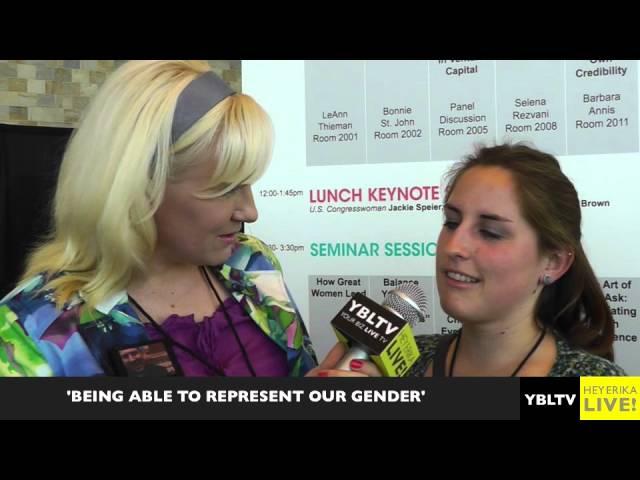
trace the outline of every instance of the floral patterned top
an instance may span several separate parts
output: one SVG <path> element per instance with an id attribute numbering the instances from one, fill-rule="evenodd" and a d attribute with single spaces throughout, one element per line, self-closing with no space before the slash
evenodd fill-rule
<path id="1" fill-rule="evenodd" d="M 625 371 L 619 366 L 610 361 L 580 349 L 572 348 L 559 334 L 554 333 L 556 339 L 557 357 L 555 363 L 547 376 L 552 377 L 600 376 L 626 376 Z M 439 342 L 444 335 L 436 334 L 432 335 L 420 335 L 415 337 L 420 354 L 418 359 L 409 372 L 407 376 L 419 377 L 424 375 L 431 363 Z"/>
<path id="2" fill-rule="evenodd" d="M 147 330 L 130 304 L 126 291 L 118 292 L 92 309 L 87 307 L 80 296 L 76 295 L 60 310 L 56 306 L 52 291 L 39 291 L 45 280 L 45 274 L 40 274 L 22 283 L 0 301 L 0 376 L 93 376 L 114 374 L 108 355 L 115 349 L 141 344 L 150 340 Z M 211 269 L 221 280 L 227 290 L 266 336 L 286 354 L 288 376 L 302 376 L 318 364 L 308 334 L 299 312 L 284 282 L 280 264 L 272 251 L 256 237 L 238 233 L 238 244 L 231 257 L 223 266 Z"/>

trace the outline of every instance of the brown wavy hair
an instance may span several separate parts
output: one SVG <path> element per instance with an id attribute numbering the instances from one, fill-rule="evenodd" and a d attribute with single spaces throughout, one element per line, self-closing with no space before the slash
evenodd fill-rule
<path id="1" fill-rule="evenodd" d="M 558 160 L 553 156 L 521 143 L 479 147 L 475 152 L 454 165 L 448 174 L 448 184 L 445 196 L 447 202 L 457 182 L 464 173 L 474 167 L 483 166 L 499 167 L 511 173 L 514 180 L 522 214 L 536 232 L 540 251 L 546 253 L 558 249 L 567 249 L 574 254 L 574 260 L 568 271 L 551 285 L 544 287 L 535 307 L 534 316 L 543 324 L 560 333 L 570 344 L 607 359 L 613 361 L 614 320 L 599 283 L 581 245 L 581 210 L 577 192 L 573 184 L 562 171 Z"/>

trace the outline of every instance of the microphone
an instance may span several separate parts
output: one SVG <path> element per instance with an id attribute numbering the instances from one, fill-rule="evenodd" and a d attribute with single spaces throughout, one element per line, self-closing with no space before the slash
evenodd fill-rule
<path id="1" fill-rule="evenodd" d="M 420 355 L 411 329 L 417 322 L 425 322 L 427 317 L 427 300 L 424 291 L 414 283 L 403 283 L 397 288 L 387 293 L 381 306 L 362 294 L 356 293 L 333 319 L 331 324 L 339 340 L 350 348 L 335 368 L 348 371 L 351 360 L 356 359 L 373 361 L 385 376 L 397 377 L 405 375 Z"/>

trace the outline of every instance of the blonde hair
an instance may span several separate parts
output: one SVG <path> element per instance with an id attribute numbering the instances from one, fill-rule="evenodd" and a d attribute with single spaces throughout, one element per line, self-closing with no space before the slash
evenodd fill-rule
<path id="1" fill-rule="evenodd" d="M 251 97 L 241 94 L 232 95 L 219 102 L 172 144 L 172 122 L 178 96 L 193 79 L 211 69 L 205 61 L 132 61 L 124 64 L 109 76 L 85 111 L 79 127 L 69 141 L 60 170 L 54 204 L 52 231 L 44 242 L 33 251 L 28 259 L 23 280 L 44 272 L 48 279 L 43 289 L 53 289 L 58 307 L 78 292 L 91 308 L 126 287 L 135 271 L 143 271 L 156 246 L 156 229 L 153 217 L 161 202 L 167 184 L 204 157 L 214 155 L 218 162 L 207 189 L 198 196 L 210 198 L 219 196 L 241 184 L 252 183 L 262 175 L 271 157 L 273 132 L 269 116 Z"/>

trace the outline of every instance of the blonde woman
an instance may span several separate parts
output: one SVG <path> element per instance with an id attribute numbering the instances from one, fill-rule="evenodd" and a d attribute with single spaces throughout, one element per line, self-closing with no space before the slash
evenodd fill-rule
<path id="1" fill-rule="evenodd" d="M 262 241 L 241 233 L 242 224 L 258 219 L 250 185 L 263 174 L 272 154 L 272 127 L 268 115 L 251 97 L 234 92 L 201 61 L 131 61 L 112 73 L 89 105 L 65 152 L 54 202 L 53 227 L 49 236 L 31 253 L 21 283 L 0 302 L 0 376 L 82 376 L 126 374 L 118 369 L 117 356 L 131 347 L 159 343 L 167 351 L 156 360 L 170 372 L 178 371 L 187 376 L 299 376 L 307 374 L 317 363 L 301 317 L 285 285 L 278 260 Z"/>

